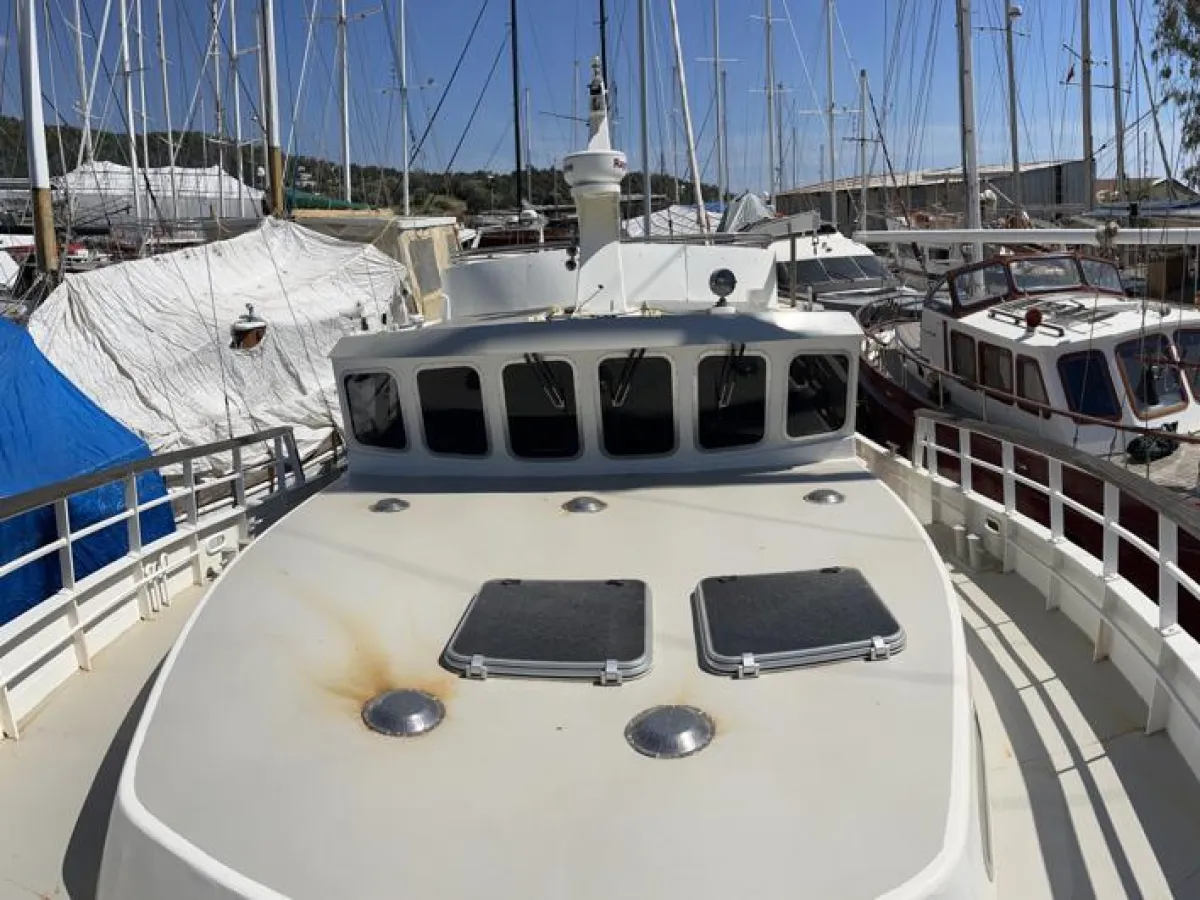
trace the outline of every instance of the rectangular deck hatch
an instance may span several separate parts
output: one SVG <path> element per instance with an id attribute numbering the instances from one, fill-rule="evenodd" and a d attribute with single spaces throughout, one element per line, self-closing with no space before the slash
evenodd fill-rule
<path id="1" fill-rule="evenodd" d="M 605 684 L 619 684 L 622 680 L 643 674 L 650 668 L 650 605 L 647 584 L 638 580 L 536 580 L 506 579 L 487 581 L 471 601 L 443 654 L 446 665 L 470 677 L 486 677 L 490 674 L 596 680 Z"/>
<path id="2" fill-rule="evenodd" d="M 817 570 L 706 578 L 692 595 L 703 659 L 714 672 L 749 677 L 762 670 L 781 669 L 857 658 L 882 659 L 905 648 L 905 632 L 858 569 L 831 567 Z"/>

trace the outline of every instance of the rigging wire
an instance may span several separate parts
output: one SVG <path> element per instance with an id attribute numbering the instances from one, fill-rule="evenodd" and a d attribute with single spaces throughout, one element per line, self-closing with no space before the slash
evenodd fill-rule
<path id="1" fill-rule="evenodd" d="M 473 23 L 465 44 L 457 60 L 446 85 L 412 153 L 414 157 L 420 152 L 428 136 L 457 77 L 468 52 L 484 13 L 491 0 L 484 0 Z M 452 162 L 447 165 L 447 170 L 452 167 Z"/>
<path id="2" fill-rule="evenodd" d="M 443 173 L 443 177 L 448 179 L 457 155 L 469 132 L 499 63 L 503 53 L 509 42 L 509 34 L 507 31 L 499 46 L 486 78 L 458 141 Z"/>

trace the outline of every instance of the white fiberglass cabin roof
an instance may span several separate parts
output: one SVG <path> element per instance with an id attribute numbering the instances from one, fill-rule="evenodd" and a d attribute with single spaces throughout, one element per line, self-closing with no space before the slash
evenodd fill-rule
<path id="1" fill-rule="evenodd" d="M 770 474 L 664 483 L 592 482 L 586 489 L 609 505 L 599 514 L 569 514 L 561 507 L 580 487 L 528 489 L 458 481 L 343 481 L 305 504 L 239 557 L 206 599 L 164 668 L 131 749 L 106 852 L 100 897 L 394 897 L 401 893 L 433 898 L 727 898 L 731 896 L 874 897 L 911 882 L 917 897 L 952 869 L 968 844 L 967 794 L 974 782 L 962 630 L 944 568 L 920 527 L 898 499 L 851 458 Z M 502 579 L 638 579 L 646 583 L 652 603 L 651 670 L 616 686 L 540 678 L 460 679 L 439 662 L 467 604 L 486 581 Z M 907 633 L 907 647 L 887 659 L 819 665 L 740 679 L 709 673 L 698 663 L 692 597 L 700 581 L 715 575 L 809 570 L 833 566 L 858 568 Z M 684 759 L 651 759 L 630 747 L 625 730 L 637 714 L 663 703 L 699 707 L 716 727 L 711 745 Z M 363 726 L 362 705 L 383 690 L 426 690 L 444 705 L 445 721 L 420 738 L 387 738 Z M 826 487 L 845 495 L 839 505 L 805 503 L 805 495 Z M 382 515 L 371 504 L 390 495 L 407 499 L 410 508 Z"/>

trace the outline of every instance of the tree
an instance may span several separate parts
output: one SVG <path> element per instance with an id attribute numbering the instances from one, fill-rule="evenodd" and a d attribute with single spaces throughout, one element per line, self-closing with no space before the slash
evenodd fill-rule
<path id="1" fill-rule="evenodd" d="M 1180 132 L 1182 151 L 1190 157 L 1190 163 L 1182 172 L 1183 178 L 1192 185 L 1200 183 L 1200 166 L 1196 157 L 1200 148 L 1200 4 L 1192 0 L 1156 0 L 1158 16 L 1154 36 L 1152 58 L 1166 87 L 1164 99 L 1176 106 L 1180 114 Z"/>

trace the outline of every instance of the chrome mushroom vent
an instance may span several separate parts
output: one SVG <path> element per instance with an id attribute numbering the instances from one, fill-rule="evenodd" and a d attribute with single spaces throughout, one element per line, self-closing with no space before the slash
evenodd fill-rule
<path id="1" fill-rule="evenodd" d="M 369 700 L 362 709 L 362 719 L 369 729 L 385 735 L 401 737 L 416 737 L 427 733 L 437 727 L 444 718 L 445 708 L 441 701 L 426 692 L 409 689 L 388 690 Z"/>
<path id="2" fill-rule="evenodd" d="M 715 734 L 715 727 L 711 717 L 695 707 L 680 705 L 664 705 L 651 708 L 640 713 L 631 720 L 624 731 L 626 739 L 633 749 L 643 755 L 657 759 L 674 759 L 686 757 L 702 750 L 710 744 Z"/>

